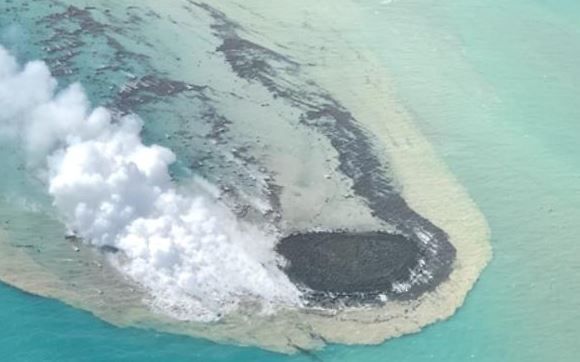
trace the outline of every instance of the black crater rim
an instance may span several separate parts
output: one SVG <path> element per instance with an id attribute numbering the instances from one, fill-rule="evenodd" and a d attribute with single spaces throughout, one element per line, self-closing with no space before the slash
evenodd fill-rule
<path id="1" fill-rule="evenodd" d="M 280 239 L 276 251 L 288 261 L 283 270 L 295 284 L 306 288 L 315 293 L 322 293 L 344 295 L 374 295 L 391 292 L 395 283 L 405 282 L 410 279 L 411 270 L 416 267 L 422 255 L 421 251 L 417 244 L 403 235 L 379 231 L 361 232 L 338 231 L 295 233 Z"/>

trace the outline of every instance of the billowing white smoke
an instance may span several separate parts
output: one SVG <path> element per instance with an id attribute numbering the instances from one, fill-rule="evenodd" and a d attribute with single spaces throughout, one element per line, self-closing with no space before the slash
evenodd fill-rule
<path id="1" fill-rule="evenodd" d="M 111 246 L 122 251 L 115 261 L 120 269 L 151 292 L 157 305 L 181 319 L 211 320 L 232 310 L 245 298 L 259 300 L 269 305 L 299 303 L 299 292 L 278 268 L 273 246 L 275 241 L 257 229 L 238 222 L 225 208 L 210 204 L 204 197 L 187 195 L 177 190 L 170 177 L 168 167 L 176 158 L 171 151 L 158 145 L 144 146 L 140 137 L 142 122 L 134 116 L 113 122 L 109 111 L 103 108 L 91 110 L 81 85 L 76 84 L 56 94 L 57 83 L 43 62 L 31 62 L 20 68 L 15 59 L 0 47 L 0 132 L 21 141 L 35 170 L 44 172 L 49 192 L 54 197 L 54 204 L 71 230 L 88 242 L 97 246 Z"/>

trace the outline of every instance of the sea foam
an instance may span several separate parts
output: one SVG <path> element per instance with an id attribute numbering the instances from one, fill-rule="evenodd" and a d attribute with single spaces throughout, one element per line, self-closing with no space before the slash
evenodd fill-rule
<path id="1" fill-rule="evenodd" d="M 149 291 L 154 305 L 178 319 L 205 321 L 218 319 L 246 301 L 257 301 L 261 306 L 300 305 L 300 293 L 279 268 L 279 262 L 274 251 L 275 237 L 253 226 L 241 222 L 226 208 L 211 201 L 208 197 L 179 189 L 170 178 L 169 166 L 177 159 L 171 150 L 158 145 L 145 145 L 140 136 L 144 122 L 133 115 L 114 120 L 110 111 L 104 108 L 92 109 L 80 84 L 74 84 L 59 92 L 57 83 L 44 62 L 34 61 L 21 67 L 5 49 L 0 48 L 0 133 L 22 144 L 30 171 L 41 176 L 63 221 L 73 233 L 91 245 L 119 251 L 111 255 L 111 261 L 125 274 Z"/>

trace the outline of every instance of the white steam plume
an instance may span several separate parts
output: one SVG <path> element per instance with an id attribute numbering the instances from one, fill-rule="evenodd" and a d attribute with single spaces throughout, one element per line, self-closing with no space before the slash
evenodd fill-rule
<path id="1" fill-rule="evenodd" d="M 149 290 L 158 306 L 180 319 L 213 320 L 235 308 L 245 298 L 260 300 L 266 305 L 299 304 L 299 292 L 279 269 L 273 248 L 275 241 L 257 229 L 241 223 L 226 209 L 210 203 L 201 196 L 186 195 L 177 190 L 170 177 L 167 167 L 175 161 L 175 155 L 168 149 L 157 145 L 145 146 L 140 137 L 142 122 L 135 117 L 125 117 L 113 123 L 109 110 L 102 108 L 91 110 L 81 86 L 76 84 L 56 94 L 57 83 L 44 62 L 31 62 L 22 67 L 0 46 L 0 132 L 24 144 L 30 165 L 45 174 L 48 191 L 68 227 L 89 243 L 98 246 L 110 246 L 120 250 L 122 257 L 115 257 L 116 264 L 126 274 Z"/>

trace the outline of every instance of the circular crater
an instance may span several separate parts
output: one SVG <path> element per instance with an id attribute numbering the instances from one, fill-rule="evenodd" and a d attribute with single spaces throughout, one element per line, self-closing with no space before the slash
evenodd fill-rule
<path id="1" fill-rule="evenodd" d="M 410 277 L 410 270 L 416 266 L 421 255 L 419 247 L 413 242 L 402 235 L 378 232 L 318 232 L 293 234 L 280 240 L 277 246 L 277 251 L 289 261 L 284 270 L 293 282 L 314 292 L 347 296 L 374 295 L 391 292 L 393 283 L 407 281 Z"/>

